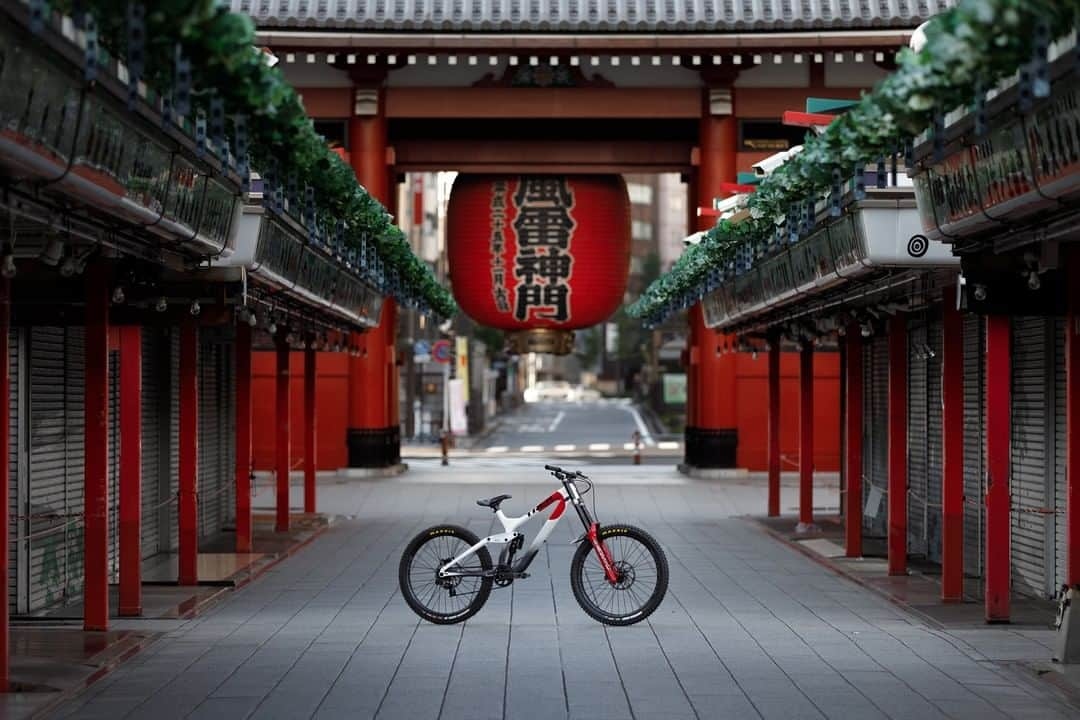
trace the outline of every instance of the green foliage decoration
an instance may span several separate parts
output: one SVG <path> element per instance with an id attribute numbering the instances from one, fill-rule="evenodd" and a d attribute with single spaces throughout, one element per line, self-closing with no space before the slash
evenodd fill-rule
<path id="1" fill-rule="evenodd" d="M 403 233 L 397 228 L 383 206 L 359 184 L 351 167 L 327 146 L 322 137 L 316 133 L 298 95 L 279 70 L 268 65 L 264 54 L 255 45 L 255 29 L 250 18 L 234 13 L 214 0 L 157 0 L 145 3 L 145 80 L 159 92 L 168 92 L 173 84 L 175 52 L 178 46 L 191 62 L 193 111 L 207 112 L 211 98 L 222 98 L 231 129 L 234 116 L 246 116 L 252 167 L 267 168 L 272 158 L 278 161 L 282 179 L 294 173 L 300 187 L 313 187 L 319 214 L 347 223 L 346 245 L 359 248 L 364 239 L 372 241 L 386 268 L 397 270 L 404 296 L 416 298 L 418 305 L 442 317 L 451 317 L 458 309 L 450 293 L 438 283 L 425 263 L 414 255 Z M 65 14 L 92 13 L 102 45 L 116 58 L 127 58 L 127 18 L 130 3 L 125 0 L 61 0 L 52 6 Z"/>
<path id="2" fill-rule="evenodd" d="M 1056 38 L 1080 26 L 1080 0 L 961 0 L 957 6 L 933 18 L 925 28 L 927 43 L 918 53 L 906 48 L 897 55 L 897 70 L 882 81 L 855 106 L 832 122 L 820 136 L 807 138 L 803 150 L 762 181 L 747 202 L 751 218 L 736 224 L 723 219 L 707 232 L 700 243 L 687 249 L 669 272 L 655 281 L 628 312 L 649 324 L 658 324 L 673 312 L 697 302 L 716 272 L 730 267 L 737 249 L 749 243 L 765 243 L 785 221 L 790 208 L 809 199 L 817 199 L 828 193 L 836 177 L 850 178 L 857 168 L 897 152 L 899 147 L 931 125 L 936 113 L 971 104 L 979 88 L 989 88 L 1031 59 L 1038 23 L 1043 23 Z"/>

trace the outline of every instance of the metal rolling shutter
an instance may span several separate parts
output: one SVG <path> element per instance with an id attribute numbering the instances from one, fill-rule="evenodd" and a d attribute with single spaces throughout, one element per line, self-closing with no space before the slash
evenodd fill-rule
<path id="1" fill-rule="evenodd" d="M 23 479 L 20 475 L 20 438 L 24 437 L 19 424 L 20 419 L 25 419 L 27 407 L 20 407 L 20 373 L 22 369 L 20 362 L 20 330 L 12 327 L 9 333 L 9 365 L 10 393 L 7 400 L 10 428 L 8 452 L 9 474 L 8 500 L 9 504 L 9 516 L 16 516 L 25 514 L 20 502 L 20 487 Z M 20 610 L 18 600 L 20 592 L 24 590 L 19 581 L 20 556 L 19 547 L 19 534 L 22 523 L 13 520 L 9 522 L 8 584 L 8 598 L 9 614 L 17 614 Z"/>
<path id="2" fill-rule="evenodd" d="M 908 345 L 908 498 L 907 551 L 909 555 L 926 556 L 927 464 L 927 365 L 925 351 L 927 335 L 925 318 L 913 317 L 909 324 Z"/>
<path id="3" fill-rule="evenodd" d="M 941 308 L 937 307 L 931 312 L 927 327 L 927 342 L 929 349 L 927 361 L 927 505 L 926 518 L 927 557 L 932 561 L 940 563 L 942 559 L 942 478 L 943 474 L 942 373 L 943 331 Z"/>
<path id="4" fill-rule="evenodd" d="M 108 530 L 108 570 L 110 582 L 118 582 L 119 574 L 119 483 L 120 428 L 119 407 L 119 352 L 113 349 L 109 352 L 108 365 L 109 389 L 108 402 L 108 435 L 107 480 L 108 516 L 107 520 Z"/>
<path id="5" fill-rule="evenodd" d="M 873 487 L 882 493 L 877 515 L 864 514 L 864 534 L 870 537 L 885 538 L 887 533 L 887 429 L 888 425 L 887 404 L 887 365 L 888 355 L 887 337 L 878 334 L 864 344 L 864 422 L 863 435 L 864 507 Z"/>
<path id="6" fill-rule="evenodd" d="M 178 328 L 172 328 L 168 336 L 169 382 L 169 495 L 176 498 L 179 490 L 179 372 L 180 345 L 179 338 L 180 332 Z M 167 526 L 168 548 L 172 550 L 178 547 L 178 514 L 177 503 L 167 506 L 168 525 Z"/>
<path id="7" fill-rule="evenodd" d="M 159 475 L 160 469 L 160 404 L 162 397 L 159 387 L 161 339 L 153 328 L 143 328 L 142 339 L 142 414 L 141 421 L 142 439 L 141 518 L 141 554 L 144 559 L 159 553 L 160 503 L 168 498 L 166 493 L 160 493 Z"/>
<path id="8" fill-rule="evenodd" d="M 222 497 L 222 516 L 226 526 L 234 526 L 236 514 L 235 475 L 236 453 L 236 442 L 235 409 L 236 405 L 235 338 L 230 335 L 228 343 L 221 346 L 222 360 L 222 413 L 221 417 L 223 453 L 222 458 L 222 476 L 226 489 Z"/>
<path id="9" fill-rule="evenodd" d="M 218 348 L 209 332 L 204 331 L 200 344 L 199 369 L 199 423 L 198 462 L 199 466 L 198 489 L 198 511 L 199 537 L 213 536 L 221 528 L 220 503 L 221 486 L 219 469 L 220 443 L 221 439 L 219 397 Z"/>
<path id="10" fill-rule="evenodd" d="M 83 511 L 84 435 L 84 333 L 82 328 L 35 327 L 30 330 L 30 429 L 28 515 L 71 515 Z M 60 602 L 81 592 L 83 581 L 82 552 L 82 523 L 61 519 L 42 519 L 28 522 L 26 544 L 29 557 L 29 589 L 27 611 L 32 612 Z"/>
<path id="11" fill-rule="evenodd" d="M 1052 448 L 1047 445 L 1052 439 L 1053 406 L 1050 395 L 1053 380 L 1049 363 L 1047 320 L 1040 317 L 1015 317 L 1012 326 L 1012 405 L 1010 469 L 1012 587 L 1015 592 L 1044 597 L 1048 592 L 1048 570 L 1054 560 L 1047 556 L 1048 529 L 1045 515 L 1039 511 L 1047 506 L 1047 463 L 1052 461 Z"/>
<path id="12" fill-rule="evenodd" d="M 1066 451 L 1066 389 L 1065 340 L 1066 322 L 1064 318 L 1055 318 L 1053 322 L 1054 372 L 1054 505 L 1055 514 L 1047 518 L 1054 522 L 1055 548 L 1055 588 L 1059 588 L 1066 583 L 1066 566 L 1068 553 L 1066 513 L 1067 497 Z"/>
<path id="13" fill-rule="evenodd" d="M 984 508 L 985 482 L 985 325 L 983 316 L 963 315 L 963 385 L 964 407 L 963 457 L 964 493 L 964 570 L 969 576 L 981 577 L 983 570 L 985 518 Z"/>

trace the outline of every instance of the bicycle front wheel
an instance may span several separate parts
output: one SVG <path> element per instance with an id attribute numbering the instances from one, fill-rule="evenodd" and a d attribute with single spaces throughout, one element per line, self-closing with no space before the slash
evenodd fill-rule
<path id="1" fill-rule="evenodd" d="M 424 530 L 410 542 L 403 554 L 399 566 L 399 585 L 403 596 L 410 608 L 421 617 L 433 623 L 448 624 L 462 622 L 480 610 L 489 596 L 492 585 L 492 577 L 466 576 L 438 577 L 438 570 L 480 540 L 475 534 L 464 528 L 452 525 L 439 525 Z M 455 569 L 475 574 L 492 569 L 491 556 L 486 548 L 480 548 L 475 554 Z"/>
<path id="2" fill-rule="evenodd" d="M 574 555 L 571 567 L 571 587 L 577 602 L 588 615 L 602 623 L 610 625 L 630 625 L 644 620 L 655 611 L 665 596 L 668 583 L 668 566 L 665 554 L 655 539 L 645 531 L 633 526 L 620 524 L 602 527 L 598 531 L 598 535 L 610 555 L 618 577 L 615 583 L 610 582 L 591 543 L 587 539 L 581 542 Z"/>

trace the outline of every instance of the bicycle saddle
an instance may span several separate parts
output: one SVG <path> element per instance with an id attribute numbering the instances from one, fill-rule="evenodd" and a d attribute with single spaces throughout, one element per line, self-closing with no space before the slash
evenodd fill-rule
<path id="1" fill-rule="evenodd" d="M 508 494 L 503 494 L 487 499 L 479 499 L 476 501 L 478 506 L 485 506 L 497 511 L 500 504 L 505 500 L 512 498 L 512 496 Z"/>

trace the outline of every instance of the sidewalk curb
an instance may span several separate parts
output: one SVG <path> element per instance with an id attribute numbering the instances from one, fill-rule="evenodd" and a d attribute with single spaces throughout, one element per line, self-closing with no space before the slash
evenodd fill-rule
<path id="1" fill-rule="evenodd" d="M 853 573 L 848 572 L 841 566 L 833 562 L 828 558 L 815 552 L 801 543 L 790 540 L 785 536 L 764 525 L 751 516 L 743 518 L 749 524 L 775 540 L 810 559 L 819 565 L 888 601 L 895 606 L 916 617 L 927 625 L 938 630 L 948 630 L 947 626 L 934 618 L 920 611 L 902 599 L 891 593 L 884 591 Z"/>
<path id="2" fill-rule="evenodd" d="M 382 468 L 342 468 L 337 471 L 337 476 L 343 480 L 374 479 L 379 479 L 393 477 L 403 474 L 408 470 L 408 464 L 400 462 L 394 465 Z"/>
<path id="3" fill-rule="evenodd" d="M 679 463 L 676 468 L 680 473 L 694 479 L 705 480 L 728 480 L 745 479 L 749 477 L 749 470 L 746 468 L 700 468 L 683 463 Z"/>

